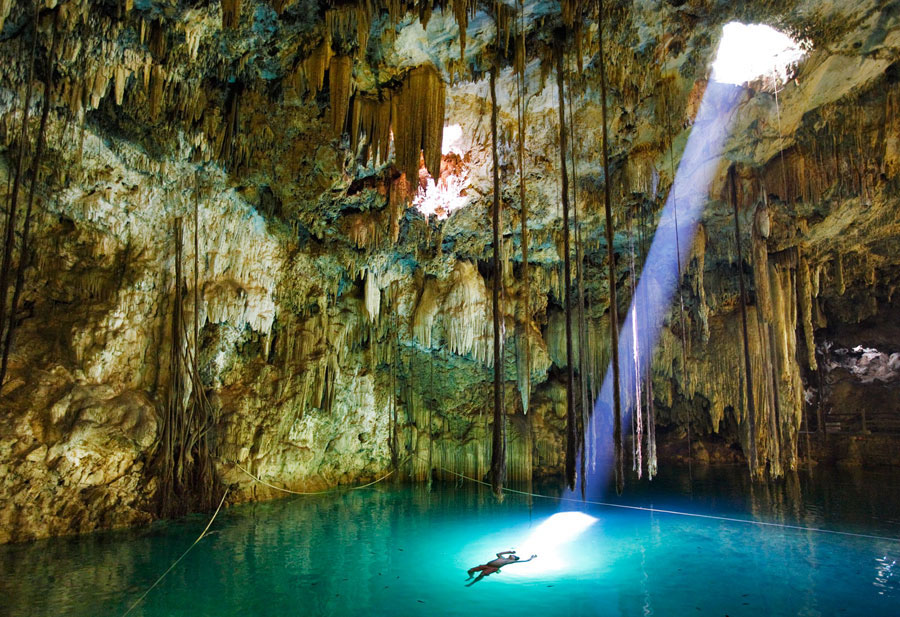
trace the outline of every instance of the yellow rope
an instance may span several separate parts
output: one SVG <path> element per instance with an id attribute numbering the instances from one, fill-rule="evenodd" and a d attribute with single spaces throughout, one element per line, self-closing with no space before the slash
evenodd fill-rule
<path id="1" fill-rule="evenodd" d="M 309 496 L 326 494 L 335 492 L 345 490 L 343 487 L 337 487 L 320 491 L 306 492 L 295 491 L 288 489 L 276 486 L 256 476 L 237 463 L 231 463 L 243 472 L 248 476 L 257 482 L 273 489 L 286 493 L 296 495 L 304 495 Z M 373 481 L 363 485 L 354 487 L 350 487 L 346 490 L 357 490 L 369 487 L 391 476 L 396 470 L 395 468 L 383 476 Z M 398 463 L 398 467 L 408 460 L 411 455 L 408 456 Z"/>
<path id="2" fill-rule="evenodd" d="M 121 617 L 125 617 L 139 605 L 143 600 L 164 578 L 193 548 L 197 544 L 204 538 L 219 512 L 223 504 L 228 493 L 228 489 L 226 489 L 218 506 L 212 517 L 203 531 L 181 556 L 154 582 L 152 586 L 145 591 L 131 606 Z"/>
<path id="3" fill-rule="evenodd" d="M 178 559 L 174 562 L 171 565 L 130 607 L 121 617 L 125 617 L 134 610 L 153 589 L 176 567 L 193 548 L 197 544 L 204 538 L 219 512 L 223 504 L 228 493 L 227 488 L 214 514 L 203 531 L 198 537 Z M 316 492 L 300 492 L 278 487 L 263 480 L 254 475 L 237 463 L 232 463 L 238 468 L 254 480 L 273 489 L 292 494 L 301 495 L 317 495 L 335 492 L 342 489 L 340 487 Z M 394 473 L 395 469 L 391 471 L 378 479 L 363 485 L 355 487 L 351 487 L 350 490 L 357 490 L 369 487 L 385 479 Z M 400 464 L 409 459 L 410 455 L 405 458 Z"/>

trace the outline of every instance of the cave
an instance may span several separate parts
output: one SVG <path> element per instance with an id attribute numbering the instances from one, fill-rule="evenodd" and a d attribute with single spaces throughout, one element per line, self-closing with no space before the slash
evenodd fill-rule
<path id="1" fill-rule="evenodd" d="M 506 609 L 552 615 L 897 615 L 900 602 L 900 208 L 900 3 L 895 0 L 21 0 L 0 2 L 0 616 L 349 615 L 471 615 Z"/>

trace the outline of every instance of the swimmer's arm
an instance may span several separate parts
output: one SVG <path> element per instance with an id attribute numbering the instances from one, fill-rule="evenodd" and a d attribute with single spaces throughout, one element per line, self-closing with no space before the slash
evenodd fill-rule
<path id="1" fill-rule="evenodd" d="M 533 554 L 530 558 L 526 559 L 521 559 L 517 561 L 511 562 L 512 563 L 524 563 L 532 560 L 538 556 L 535 554 Z"/>
<path id="2" fill-rule="evenodd" d="M 499 558 L 503 558 L 504 555 L 511 554 L 515 554 L 515 550 L 511 550 L 509 551 L 505 551 L 497 553 L 496 556 Z"/>

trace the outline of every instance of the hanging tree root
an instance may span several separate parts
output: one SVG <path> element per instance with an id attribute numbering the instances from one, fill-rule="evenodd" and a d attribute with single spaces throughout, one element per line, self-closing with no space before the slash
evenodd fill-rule
<path id="1" fill-rule="evenodd" d="M 576 455 L 577 441 L 574 393 L 574 360 L 572 336 L 571 275 L 569 217 L 569 194 L 566 154 L 567 150 L 567 137 L 565 111 L 563 52 L 566 33 L 561 29 L 556 34 L 556 64 L 559 101 L 559 146 L 561 161 L 561 195 L 563 222 L 565 332 L 567 357 L 567 371 L 566 394 L 567 398 L 566 433 L 566 451 L 565 470 L 567 485 L 574 491 L 576 479 Z"/>
<path id="2" fill-rule="evenodd" d="M 585 303 L 583 269 L 583 255 L 578 211 L 577 188 L 578 182 L 576 160 L 576 135 L 575 118 L 572 101 L 573 95 L 570 81 L 568 101 L 570 130 L 572 141 L 570 149 L 572 176 L 572 204 L 574 239 L 576 262 L 577 315 L 579 349 L 578 360 L 578 383 L 580 391 L 580 402 L 581 412 L 577 429 L 578 448 L 580 452 L 580 466 L 581 472 L 580 485 L 582 496 L 586 493 L 586 441 L 585 436 L 589 421 L 588 377 L 590 373 L 587 369 L 588 350 L 586 328 Z"/>
<path id="3" fill-rule="evenodd" d="M 607 86 L 603 38 L 603 1 L 599 0 L 598 7 L 599 66 L 601 81 L 601 95 L 604 183 L 604 205 L 605 209 L 609 291 L 610 297 L 610 334 L 611 356 L 613 371 L 613 402 L 616 487 L 617 493 L 621 494 L 624 489 L 624 460 L 622 434 L 622 419 L 619 372 L 618 337 L 619 331 L 615 271 L 614 237 L 612 226 L 611 197 L 608 134 Z"/>
<path id="4" fill-rule="evenodd" d="M 214 408 L 206 396 L 199 374 L 199 290 L 199 223 L 199 189 L 198 185 L 194 211 L 194 273 L 193 344 L 188 344 L 186 334 L 188 330 L 183 308 L 185 285 L 182 266 L 183 258 L 183 221 L 179 216 L 174 222 L 175 254 L 175 283 L 171 327 L 171 346 L 169 356 L 169 372 L 170 378 L 159 441 L 153 456 L 151 468 L 159 480 L 157 509 L 160 516 L 167 517 L 183 514 L 195 509 L 208 510 L 213 507 L 223 491 L 213 463 L 214 446 L 213 433 L 217 420 Z M 189 386 L 191 395 L 187 405 L 184 400 Z"/>
<path id="5" fill-rule="evenodd" d="M 32 214 L 36 189 L 39 177 L 45 141 L 45 134 L 52 95 L 54 66 L 57 53 L 59 10 L 54 11 L 52 30 L 52 40 L 49 58 L 49 65 L 45 82 L 42 110 L 32 165 L 32 177 L 23 225 L 21 247 L 19 253 L 19 259 L 13 293 L 9 310 L 9 322 L 7 328 L 0 361 L 0 386 L 4 382 L 7 371 L 9 357 L 14 341 L 18 305 L 24 284 L 24 276 L 29 260 L 29 243 Z M 5 296 L 5 286 L 2 292 Z"/>
<path id="6" fill-rule="evenodd" d="M 517 98 L 518 152 L 521 230 L 523 291 L 522 312 L 522 338 L 524 357 L 525 375 L 522 390 L 523 413 L 528 414 L 531 385 L 531 363 L 530 342 L 528 336 L 529 323 L 531 318 L 530 303 L 529 254 L 528 222 L 528 212 L 525 185 L 524 158 L 525 104 L 524 97 L 526 92 L 525 73 L 525 46 L 524 1 L 519 0 L 519 13 L 517 46 L 515 60 L 515 67 Z"/>
<path id="7" fill-rule="evenodd" d="M 23 114 L 21 136 L 17 155 L 12 192 L 10 197 L 4 233 L 4 246 L 2 260 L 0 264 L 0 335 L 7 323 L 7 296 L 15 238 L 16 223 L 18 204 L 19 187 L 21 183 L 27 140 L 27 134 L 29 121 L 36 50 L 38 36 L 37 27 L 39 7 L 36 2 L 32 44 L 27 77 L 26 93 L 23 108 Z M 10 314 L 10 328 L 15 316 Z"/>
<path id="8" fill-rule="evenodd" d="M 505 417 L 503 406 L 503 361 L 500 304 L 500 289 L 502 274 L 500 255 L 500 191 L 497 142 L 497 119 L 498 111 L 496 99 L 496 64 L 493 64 L 490 73 L 490 86 L 492 107 L 491 122 L 492 147 L 493 201 L 492 219 L 493 233 L 493 283 L 492 287 L 494 372 L 492 454 L 490 474 L 492 488 L 496 497 L 501 498 L 506 472 Z"/>

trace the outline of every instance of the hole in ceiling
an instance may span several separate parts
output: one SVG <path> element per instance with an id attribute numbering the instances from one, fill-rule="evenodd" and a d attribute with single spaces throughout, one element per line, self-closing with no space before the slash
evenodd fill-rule
<path id="1" fill-rule="evenodd" d="M 461 146 L 463 131 L 459 124 L 444 127 L 440 177 L 435 181 L 424 168 L 424 159 L 420 166 L 419 188 L 413 200 L 414 206 L 427 217 L 433 215 L 440 219 L 446 218 L 455 211 L 467 206 L 470 200 L 467 195 L 470 155 Z"/>
<path id="2" fill-rule="evenodd" d="M 723 33 L 713 67 L 712 79 L 718 82 L 741 85 L 761 78 L 765 81 L 786 82 L 795 66 L 807 53 L 808 43 L 796 40 L 790 36 L 767 25 L 730 22 L 723 27 Z"/>

